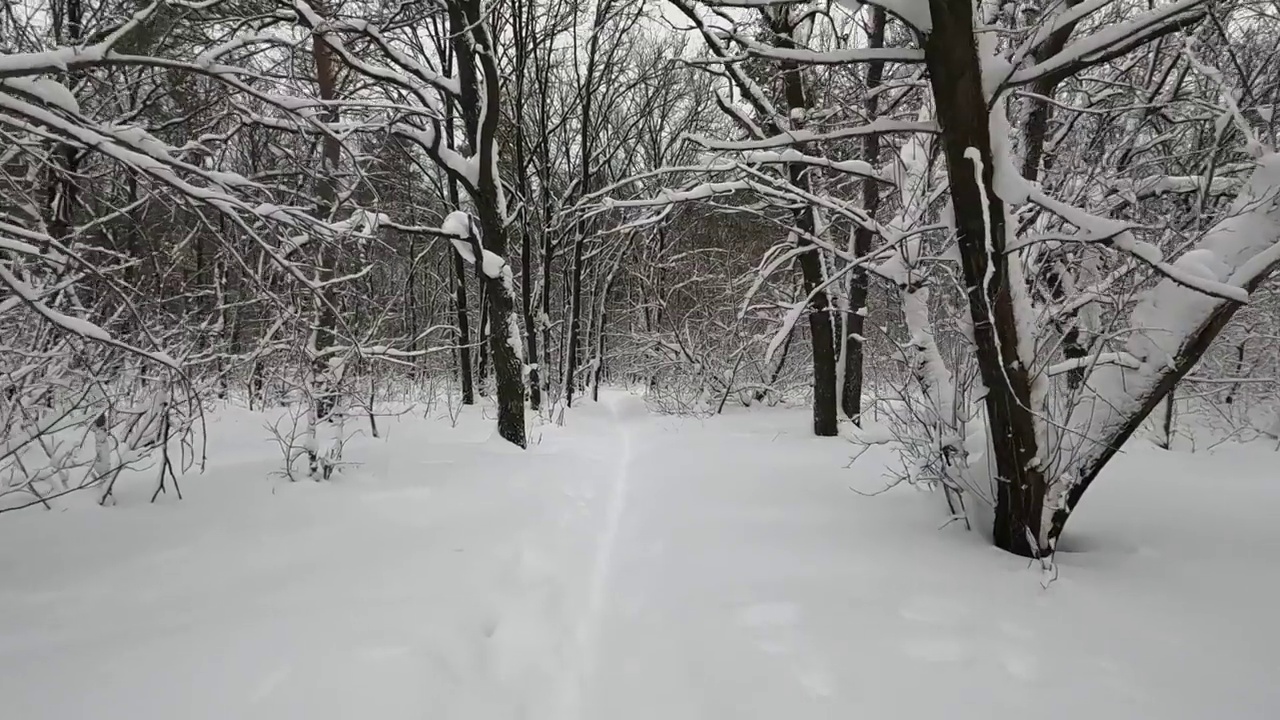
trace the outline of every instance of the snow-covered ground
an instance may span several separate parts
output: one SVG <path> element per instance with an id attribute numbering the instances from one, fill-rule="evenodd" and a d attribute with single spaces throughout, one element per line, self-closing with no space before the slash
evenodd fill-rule
<path id="1" fill-rule="evenodd" d="M 146 504 L 147 487 L 120 490 L 118 506 L 0 514 L 0 717 L 9 720 L 231 718 L 540 720 L 898 718 L 1274 718 L 1280 711 L 1280 536 L 1272 520 L 1280 504 L 1279 455 L 1268 445 L 1224 447 L 1213 453 L 1168 453 L 1137 442 L 1093 488 L 1067 531 L 1056 581 L 955 526 L 942 529 L 942 500 L 904 487 L 871 498 L 853 492 L 879 489 L 881 455 L 846 468 L 853 447 L 808 436 L 805 410 L 738 411 L 707 421 L 649 416 L 638 399 L 617 393 L 569 413 L 564 427 L 541 427 L 536 447 L 523 454 L 492 438 L 491 421 L 474 411 L 458 423 L 411 416 L 383 423 L 387 439 L 360 438 L 349 451 L 360 464 L 324 485 L 269 477 L 279 462 L 257 415 L 233 409 L 215 413 L 210 429 L 210 470 L 183 480 L 185 499 Z"/>

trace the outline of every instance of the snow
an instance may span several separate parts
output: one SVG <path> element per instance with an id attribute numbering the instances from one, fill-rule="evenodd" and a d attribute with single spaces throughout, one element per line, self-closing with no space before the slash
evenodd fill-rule
<path id="1" fill-rule="evenodd" d="M 758 57 L 784 61 L 793 61 L 805 64 L 821 65 L 826 64 L 834 65 L 873 62 L 914 63 L 921 63 L 925 60 L 923 50 L 908 48 L 850 48 L 821 51 L 798 48 L 779 48 L 755 42 L 744 37 L 739 39 L 751 54 Z M 925 11 L 927 17 L 928 9 L 926 4 Z"/>
<path id="2" fill-rule="evenodd" d="M 110 334 L 105 330 L 91 321 L 65 314 L 47 305 L 43 299 L 43 293 L 17 278 L 9 269 L 0 264 L 0 283 L 13 293 L 15 305 L 19 297 L 47 320 L 65 331 L 93 341 L 108 343 L 115 342 Z M 166 357 L 171 365 L 172 360 Z"/>
<path id="3" fill-rule="evenodd" d="M 1127 364 L 1109 364 L 1095 368 L 1088 377 L 1087 384 L 1097 392 L 1098 401 L 1082 403 L 1073 410 L 1069 426 L 1073 431 L 1063 443 L 1079 443 L 1082 437 L 1105 437 L 1141 402 L 1169 369 L 1184 344 L 1227 303 L 1248 299 L 1247 286 L 1280 261 L 1280 155 L 1272 154 L 1263 157 L 1226 217 L 1211 228 L 1194 247 L 1171 264 L 1163 263 L 1157 266 L 1166 278 L 1142 293 L 1128 324 L 1137 330 L 1126 342 L 1125 350 L 1140 364 L 1136 369 Z"/>
<path id="4" fill-rule="evenodd" d="M 36 256 L 40 256 L 40 250 L 35 246 L 16 239 L 0 236 L 0 250 L 17 253 Z"/>
<path id="5" fill-rule="evenodd" d="M 1096 485 L 1063 539 L 1054 581 L 951 524 L 939 497 L 901 486 L 872 498 L 855 493 L 880 491 L 889 449 L 874 446 L 849 469 L 853 444 L 809 435 L 807 409 L 737 410 L 708 421 L 649 416 L 637 398 L 606 390 L 603 401 L 567 411 L 564 427 L 535 426 L 531 450 L 523 453 L 494 438 L 489 408 L 469 408 L 452 428 L 445 409 L 378 420 L 387 439 L 355 438 L 347 449 L 355 464 L 325 484 L 269 477 L 278 463 L 261 427 L 266 415 L 226 407 L 211 411 L 209 473 L 181 478 L 185 500 L 146 504 L 150 478 L 121 478 L 112 509 L 73 501 L 61 511 L 0 514 L 0 690 L 6 717 L 34 720 L 86 717 L 143 720 L 176 718 L 562 720 L 990 717 L 993 712 L 1012 717 L 1269 718 L 1280 703 L 1273 651 L 1280 641 L 1273 605 L 1280 582 L 1280 539 L 1270 522 L 1280 498 L 1271 446 L 1226 446 L 1217 454 L 1164 452 L 1136 442 Z"/>
<path id="6" fill-rule="evenodd" d="M 695 135 L 687 136 L 689 140 L 707 149 L 741 151 L 782 147 L 807 143 L 824 142 L 862 136 L 875 133 L 905 133 L 911 138 L 918 134 L 935 134 L 941 131 L 936 123 L 924 120 L 917 122 L 907 121 L 890 118 L 878 118 L 866 124 L 819 133 L 811 130 L 795 129 L 772 136 L 754 139 L 738 140 L 724 140 Z"/>
<path id="7" fill-rule="evenodd" d="M 488 250 L 482 250 L 483 255 L 482 270 L 486 277 L 496 279 L 502 277 L 504 269 L 507 269 L 507 263 L 501 256 Z"/>
<path id="8" fill-rule="evenodd" d="M 16 77 L 0 80 L 0 87 L 4 87 L 24 93 L 71 114 L 80 114 L 79 105 L 71 90 L 58 81 L 45 77 Z"/>
<path id="9" fill-rule="evenodd" d="M 469 215 L 465 211 L 456 210 L 449 213 L 446 217 L 441 228 L 442 232 L 450 236 L 465 239 L 471 236 L 472 223 Z"/>
<path id="10" fill-rule="evenodd" d="M 868 162 L 861 160 L 849 160 L 837 161 L 822 157 L 808 155 L 793 148 L 789 148 L 780 152 L 764 151 L 748 152 L 744 154 L 743 161 L 747 163 L 773 164 L 784 163 L 796 163 L 823 167 L 836 171 L 877 179 L 888 182 L 889 178 L 877 173 L 875 168 Z"/>

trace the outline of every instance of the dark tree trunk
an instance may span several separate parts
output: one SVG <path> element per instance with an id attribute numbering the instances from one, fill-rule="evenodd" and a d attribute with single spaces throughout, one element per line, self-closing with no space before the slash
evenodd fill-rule
<path id="1" fill-rule="evenodd" d="M 813 431 L 817 436 L 836 436 L 838 431 L 837 351 L 828 295 L 821 289 L 826 279 L 821 259 L 810 238 L 816 229 L 812 207 L 796 210 L 794 221 L 798 230 L 797 243 L 811 249 L 798 257 L 803 281 L 803 289 L 809 299 L 808 318 L 812 345 L 813 385 Z M 789 111 L 808 110 L 808 100 L 799 62 L 787 60 L 780 63 L 785 95 Z M 788 10 L 774 14 L 763 12 L 777 37 L 778 48 L 792 49 L 796 47 L 790 35 L 793 31 Z M 806 193 L 811 185 L 807 169 L 799 164 L 791 164 L 788 168 L 790 183 Z"/>
<path id="2" fill-rule="evenodd" d="M 453 293 L 458 335 L 457 363 L 462 393 L 462 401 L 465 406 L 475 404 L 475 390 L 473 381 L 471 347 L 471 337 L 467 299 L 465 262 L 459 253 L 452 252 L 454 287 Z M 455 184 L 451 181 L 451 197 L 457 207 L 457 192 Z"/>
<path id="3" fill-rule="evenodd" d="M 1236 348 L 1236 357 L 1234 375 L 1236 382 L 1233 382 L 1228 391 L 1225 398 L 1225 404 L 1229 405 L 1233 404 L 1235 397 L 1240 389 L 1240 384 L 1239 379 L 1243 377 L 1245 366 L 1246 347 L 1248 340 L 1248 334 L 1241 339 Z"/>
<path id="4" fill-rule="evenodd" d="M 535 411 L 540 410 L 542 397 L 539 367 L 538 326 L 533 315 L 532 288 L 534 277 L 531 259 L 531 251 L 529 235 L 527 228 L 521 232 L 522 241 L 521 252 L 522 274 L 521 301 L 525 330 L 527 359 L 526 361 L 529 368 L 529 388 L 531 408 Z"/>
<path id="5" fill-rule="evenodd" d="M 510 267 L 506 263 L 508 244 L 503 210 L 501 179 L 494 174 L 497 168 L 497 134 L 500 117 L 500 77 L 494 60 L 486 13 L 480 0 L 451 0 L 448 4 L 450 26 L 454 34 L 461 86 L 461 101 L 468 139 L 475 153 L 479 170 L 471 196 L 479 217 L 483 248 L 504 260 L 504 266 L 496 277 L 487 274 L 477 252 L 477 272 L 483 284 L 487 306 L 488 344 L 496 384 L 498 411 L 498 432 L 501 437 L 523 449 L 527 444 L 525 421 L 525 395 L 521 335 L 515 312 L 515 298 Z"/>
<path id="6" fill-rule="evenodd" d="M 482 290 L 479 309 L 480 323 L 478 338 L 479 357 L 475 379 L 477 388 L 477 394 L 482 397 L 487 397 L 488 392 L 487 383 L 488 361 L 488 343 L 491 327 L 487 314 L 489 303 L 488 294 Z"/>
<path id="7" fill-rule="evenodd" d="M 526 363 L 529 369 L 528 381 L 531 410 L 538 411 L 541 405 L 541 392 L 538 362 L 538 326 L 533 316 L 532 289 L 534 279 L 528 214 L 529 192 L 529 162 L 526 152 L 525 123 L 525 96 L 526 60 L 529 40 L 528 25 L 534 19 L 533 2 L 526 5 L 523 0 L 516 0 L 512 14 L 512 27 L 516 49 L 516 103 L 515 138 L 517 181 L 522 204 L 526 210 L 521 213 L 522 225 L 519 231 L 521 240 L 521 308 L 525 330 Z"/>
<path id="8" fill-rule="evenodd" d="M 541 334 L 543 356 L 540 369 L 540 376 L 545 394 L 550 395 L 552 374 L 551 309 L 551 295 L 554 272 L 554 247 L 552 234 L 547 226 L 551 219 L 552 201 L 550 186 L 550 163 L 547 116 L 547 80 L 545 76 L 541 89 L 539 122 L 543 137 L 541 148 L 540 188 L 542 212 L 541 251 L 541 283 L 539 303 L 539 316 L 536 326 Z M 533 333 L 535 326 L 531 326 L 528 331 Z"/>
<path id="9" fill-rule="evenodd" d="M 572 406 L 575 387 L 575 379 L 579 366 L 579 350 L 581 330 L 581 305 L 585 236 L 585 228 L 580 226 L 574 240 L 571 275 L 569 279 L 570 305 L 570 314 L 565 362 L 564 391 L 567 405 Z"/>
<path id="10" fill-rule="evenodd" d="M 600 34 L 612 8 L 612 3 L 607 0 L 595 8 L 592 31 L 589 35 L 586 64 L 584 70 L 584 83 L 580 90 L 581 114 L 579 143 L 580 159 L 579 195 L 585 195 L 591 191 L 593 178 L 592 167 L 595 136 L 593 125 L 593 104 L 596 87 Z M 570 313 L 566 353 L 565 388 L 566 405 L 571 406 L 574 392 L 574 381 L 580 365 L 581 325 L 581 294 L 584 269 L 584 247 L 589 235 L 589 229 L 586 220 L 578 221 L 575 234 L 570 283 Z"/>
<path id="11" fill-rule="evenodd" d="M 74 208 L 78 201 L 78 187 L 76 179 L 82 154 L 71 144 L 62 144 L 58 152 L 54 154 L 53 172 L 48 190 L 49 224 L 49 235 L 55 239 L 63 239 L 74 227 Z M 73 46 L 80 45 L 84 35 L 83 8 L 80 0 L 65 0 L 50 3 L 54 24 L 55 40 Z M 79 72 L 70 72 L 68 79 L 68 87 L 74 87 Z"/>
<path id="12" fill-rule="evenodd" d="M 1028 371 L 1018 359 L 1019 334 L 1009 276 L 1003 203 L 994 191 L 989 115 L 982 87 L 970 0 L 929 0 L 934 27 L 925 40 L 926 61 L 935 100 L 951 190 L 951 198 L 981 378 L 988 391 L 985 397 L 989 438 L 993 449 L 996 492 L 994 535 L 996 547 L 1027 557 L 1041 557 L 1048 549 L 1042 546 L 1041 524 L 1046 488 L 1045 477 L 1039 463 Z M 975 160 L 965 154 L 976 152 L 982 166 L 980 178 Z"/>
<path id="13" fill-rule="evenodd" d="M 555 276 L 553 262 L 556 257 L 556 247 L 552 242 L 552 235 L 547 228 L 543 228 L 543 284 L 538 304 L 539 310 L 538 326 L 543 336 L 543 368 L 541 374 L 544 390 L 549 395 L 552 388 L 552 321 L 552 280 Z M 544 189 L 543 208 L 550 211 L 550 193 L 545 189 L 547 182 L 544 178 L 543 185 Z M 550 214 L 544 213 L 543 218 L 549 218 Z"/>
<path id="14" fill-rule="evenodd" d="M 595 333 L 595 364 L 592 371 L 592 401 L 599 401 L 599 387 L 604 369 L 606 344 L 605 331 L 608 320 L 608 302 L 616 281 L 619 268 L 622 258 L 620 257 L 610 272 L 605 282 L 601 295 L 599 316 Z"/>
<path id="15" fill-rule="evenodd" d="M 462 257 L 456 252 L 451 252 L 454 284 L 453 301 L 456 316 L 457 336 L 456 366 L 464 405 L 474 405 L 476 401 L 471 348 L 472 344 L 466 282 L 467 274 L 466 265 Z M 450 103 L 445 107 L 446 144 L 449 149 L 454 149 L 455 107 Z M 446 74 L 452 74 L 455 55 L 451 43 L 443 43 L 437 48 L 443 59 L 443 69 Z M 461 202 L 457 179 L 450 175 L 447 184 L 450 208 L 459 210 Z"/>
<path id="16" fill-rule="evenodd" d="M 1173 426 L 1175 410 L 1175 391 L 1170 391 L 1165 399 L 1164 417 L 1162 424 L 1163 437 L 1159 446 L 1168 451 L 1172 448 L 1173 432 Z"/>
<path id="17" fill-rule="evenodd" d="M 337 299 L 330 285 L 314 292 L 316 312 L 311 373 L 313 381 L 314 424 L 332 422 L 332 415 L 337 405 L 338 389 L 330 365 L 331 358 L 326 352 L 335 342 L 337 320 L 335 307 Z M 313 54 L 320 97 L 331 104 L 325 112 L 325 122 L 336 123 L 340 117 L 336 103 L 338 70 L 336 54 L 322 35 L 318 34 L 313 38 Z M 340 140 L 327 134 L 322 141 L 322 164 L 317 180 L 318 214 L 323 218 L 335 212 L 338 194 L 337 177 L 341 152 Z M 336 259 L 326 252 L 326 243 L 316 243 L 315 261 L 315 279 L 318 285 L 332 279 Z M 311 446 L 308 451 L 311 476 L 329 479 L 333 467 L 329 461 L 318 457 L 318 448 Z M 330 12 L 322 2 L 316 1 L 316 10 L 324 16 Z"/>
<path id="18" fill-rule="evenodd" d="M 1048 170 L 1053 159 L 1045 153 L 1054 106 L 1051 102 L 1061 78 L 1055 75 L 1047 75 L 1032 83 L 1031 92 L 1022 101 L 1030 104 L 1024 131 L 1024 156 L 1022 172 L 1024 177 L 1033 182 L 1039 180 L 1042 167 Z M 1069 249 L 1064 246 L 1048 250 L 1042 264 L 1043 285 L 1054 302 L 1062 302 L 1067 294 L 1067 268 Z M 1077 315 L 1073 313 L 1055 322 L 1057 332 L 1062 336 L 1061 349 L 1065 358 L 1069 360 L 1081 359 L 1089 355 Z M 1036 53 L 1036 61 L 1043 61 L 1062 51 L 1077 24 L 1072 22 L 1052 33 Z M 1078 388 L 1084 379 L 1085 367 L 1070 369 L 1067 374 L 1068 386 L 1072 389 Z M 1068 8 L 1078 5 L 1081 0 L 1065 0 Z"/>
<path id="19" fill-rule="evenodd" d="M 842 392 L 842 408 L 845 415 L 857 424 L 861 425 L 862 401 L 864 378 L 864 339 L 866 308 L 868 294 L 868 275 L 864 268 L 858 267 L 851 272 L 848 291 L 849 313 L 845 320 L 842 341 L 845 363 Z M 881 84 L 884 64 L 880 61 L 868 65 L 866 83 L 868 95 L 864 106 L 869 119 L 878 115 L 878 97 L 871 92 Z M 872 7 L 868 46 L 872 48 L 884 47 L 886 12 L 882 7 Z M 863 179 L 863 209 L 868 217 L 874 219 L 879 210 L 880 200 L 880 187 L 872 179 Z M 854 231 L 854 256 L 859 259 L 866 257 L 871 251 L 874 235 L 870 229 L 859 225 Z M 881 141 L 879 133 L 868 133 L 863 140 L 863 159 L 874 166 L 878 163 Z"/>

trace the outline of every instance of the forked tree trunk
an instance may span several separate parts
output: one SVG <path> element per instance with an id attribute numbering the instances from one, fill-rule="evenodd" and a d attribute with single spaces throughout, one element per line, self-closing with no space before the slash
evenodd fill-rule
<path id="1" fill-rule="evenodd" d="M 496 383 L 499 435 L 522 448 L 527 447 L 522 337 L 515 310 L 516 302 L 511 267 L 506 262 L 508 247 L 503 191 L 498 175 L 497 136 L 500 113 L 500 78 L 493 55 L 485 6 L 478 0 L 450 0 L 448 10 L 461 83 L 461 102 L 469 141 L 476 155 L 478 171 L 472 198 L 479 218 L 483 250 L 502 260 L 501 269 L 491 274 L 489 266 L 477 252 L 477 269 L 486 290 L 489 351 Z"/>
<path id="2" fill-rule="evenodd" d="M 1197 309 L 1194 317 L 1184 317 L 1197 323 L 1184 334 L 1173 357 L 1138 357 L 1146 367 L 1133 378 L 1126 377 L 1127 370 L 1114 368 L 1094 368 L 1087 384 L 1094 385 L 1093 374 L 1120 373 L 1122 378 L 1109 378 L 1131 404 L 1124 413 L 1114 413 L 1100 421 L 1091 416 L 1079 424 L 1095 442 L 1072 469 L 1076 480 L 1067 493 L 1063 506 L 1055 511 L 1047 534 L 1051 544 L 1056 541 L 1084 494 L 1106 465 L 1156 408 L 1171 395 L 1182 378 L 1193 369 L 1243 304 L 1216 297 L 1212 303 Z M 1280 157 L 1269 155 L 1263 162 L 1240 195 L 1227 218 L 1217 223 L 1193 249 L 1215 249 L 1220 243 L 1232 246 L 1234 267 L 1228 275 L 1234 285 L 1249 293 L 1256 291 L 1280 266 L 1280 254 L 1275 252 L 1280 245 Z M 1148 293 L 1159 293 L 1164 301 L 1176 307 L 1192 307 L 1186 296 L 1197 292 L 1166 280 Z M 1108 408 L 1117 406 L 1113 398 L 1103 397 L 1098 404 Z"/>
<path id="3" fill-rule="evenodd" d="M 1136 365 L 1094 365 L 1084 383 L 1092 395 L 1075 405 L 1054 447 L 1038 448 L 1030 376 L 1017 351 L 1022 339 L 1014 302 L 1026 292 L 1010 274 L 1003 202 L 994 192 L 989 113 L 982 89 L 970 0 L 929 0 L 933 30 L 925 37 L 925 54 L 939 120 L 980 375 L 985 386 L 986 419 L 996 480 L 995 545 L 1018 555 L 1037 557 L 1051 552 L 1081 498 L 1113 456 L 1162 402 L 1168 402 L 1178 382 L 1193 368 L 1243 303 L 1201 291 L 1167 277 L 1146 292 L 1133 313 L 1132 326 L 1176 334 L 1176 347 L 1170 350 L 1168 339 L 1155 343 L 1139 333 L 1130 336 L 1125 348 Z M 1255 290 L 1280 264 L 1280 157 L 1266 152 L 1227 216 L 1206 233 L 1191 250 L 1211 254 L 1223 261 L 1210 279 L 1247 293 Z M 1053 506 L 1048 505 L 1048 468 L 1053 474 Z M 1160 308 L 1179 307 L 1179 318 L 1164 317 Z"/>

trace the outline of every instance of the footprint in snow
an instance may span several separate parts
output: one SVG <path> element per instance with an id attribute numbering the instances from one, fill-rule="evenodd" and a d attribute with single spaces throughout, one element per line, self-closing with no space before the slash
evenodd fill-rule
<path id="1" fill-rule="evenodd" d="M 791 627 L 799 624 L 800 614 L 800 609 L 797 604 L 788 602 L 776 602 L 751 605 L 737 611 L 735 615 L 738 623 L 744 626 L 756 628 L 773 627 Z"/>
<path id="2" fill-rule="evenodd" d="M 830 697 L 835 694 L 833 681 L 820 658 L 798 646 L 794 629 L 800 626 L 802 613 L 800 605 L 790 602 L 773 602 L 749 605 L 736 611 L 735 618 L 739 625 L 752 629 L 761 636 L 755 639 L 755 644 L 762 652 L 780 659 L 796 682 L 811 698 L 818 699 Z"/>
<path id="3" fill-rule="evenodd" d="M 964 603 L 941 597 L 931 596 L 916 596 L 909 599 L 899 608 L 899 615 L 905 619 L 915 622 L 942 625 L 951 624 L 965 617 L 970 612 Z"/>
<path id="4" fill-rule="evenodd" d="M 284 683 L 292 674 L 292 666 L 286 665 L 279 668 L 267 675 L 259 682 L 257 687 L 249 699 L 253 703 L 257 703 L 263 701 Z"/>
<path id="5" fill-rule="evenodd" d="M 833 682 L 827 673 L 821 668 L 815 667 L 811 668 L 798 668 L 793 671 L 797 680 L 810 696 L 816 698 L 826 698 L 834 695 Z"/>
<path id="6" fill-rule="evenodd" d="M 909 657 L 918 660 L 934 663 L 951 663 L 964 660 L 968 653 L 963 643 L 952 638 L 942 637 L 935 638 L 918 638 L 905 642 L 902 647 L 903 652 Z"/>
<path id="7" fill-rule="evenodd" d="M 1038 659 L 1032 654 L 1016 650 L 1010 650 L 1001 653 L 1001 663 L 1008 674 L 1013 678 L 1024 681 L 1031 681 L 1039 678 L 1038 665 Z"/>

